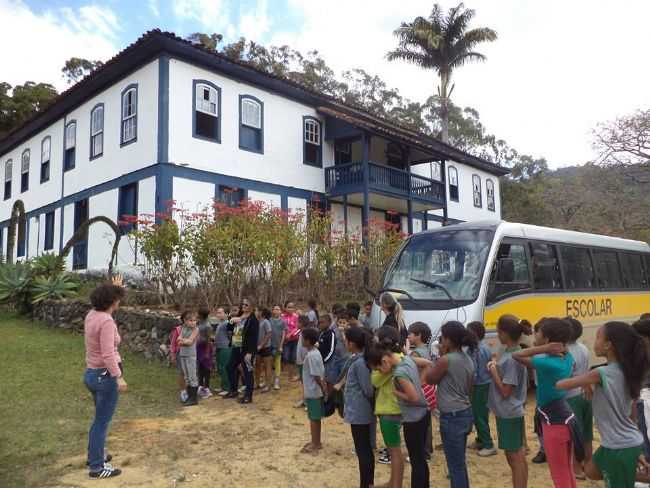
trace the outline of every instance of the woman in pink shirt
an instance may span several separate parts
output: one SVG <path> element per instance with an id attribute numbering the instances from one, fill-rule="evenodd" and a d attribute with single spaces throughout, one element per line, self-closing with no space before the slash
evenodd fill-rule
<path id="1" fill-rule="evenodd" d="M 283 348 L 283 358 L 288 370 L 291 381 L 296 381 L 299 379 L 296 373 L 295 367 L 296 359 L 296 355 L 299 333 L 297 326 L 299 316 L 293 302 L 287 301 L 285 304 L 284 311 L 281 318 L 286 322 L 287 326 L 286 336 Z"/>
<path id="2" fill-rule="evenodd" d="M 111 315 L 117 309 L 125 294 L 119 279 L 113 284 L 104 284 L 97 287 L 92 293 L 90 298 L 93 308 L 86 316 L 84 326 L 86 361 L 86 369 L 84 377 L 84 383 L 92 395 L 95 406 L 95 417 L 89 432 L 88 454 L 89 478 L 108 478 L 120 475 L 122 471 L 112 467 L 108 462 L 112 456 L 105 454 L 105 443 L 109 425 L 115 410 L 119 394 L 127 390 L 127 385 L 122 376 L 121 359 L 117 350 L 121 340 L 116 324 Z"/>

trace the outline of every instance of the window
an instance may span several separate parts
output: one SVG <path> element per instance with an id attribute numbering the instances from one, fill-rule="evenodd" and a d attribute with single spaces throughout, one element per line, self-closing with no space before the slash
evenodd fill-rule
<path id="1" fill-rule="evenodd" d="M 68 171 L 75 168 L 76 137 L 76 122 L 72 121 L 66 125 L 65 132 L 64 155 L 64 171 Z"/>
<path id="2" fill-rule="evenodd" d="M 4 196 L 4 200 L 7 200 L 11 198 L 12 169 L 13 165 L 11 158 L 5 164 L 5 173 Z"/>
<path id="3" fill-rule="evenodd" d="M 335 164 L 344 164 L 352 162 L 352 148 L 350 142 L 335 142 Z"/>
<path id="4" fill-rule="evenodd" d="M 30 150 L 26 149 L 22 154 L 21 159 L 21 194 L 29 189 L 29 178 L 30 156 Z"/>
<path id="5" fill-rule="evenodd" d="M 121 146 L 137 140 L 137 85 L 130 85 L 122 92 L 121 113 Z"/>
<path id="6" fill-rule="evenodd" d="M 240 141 L 239 148 L 246 150 L 261 153 L 263 153 L 263 106 L 262 102 L 250 96 L 240 96 Z"/>
<path id="7" fill-rule="evenodd" d="M 104 121 L 104 104 L 98 104 L 91 112 L 90 142 L 90 159 L 97 158 L 103 154 L 103 143 Z"/>
<path id="8" fill-rule="evenodd" d="M 530 244 L 533 279 L 535 289 L 542 290 L 553 290 L 562 288 L 559 262 L 556 249 L 554 245 L 536 242 L 531 242 Z"/>
<path id="9" fill-rule="evenodd" d="M 489 211 L 495 212 L 495 202 L 494 183 L 491 179 L 487 179 L 486 182 L 487 207 Z"/>
<path id="10" fill-rule="evenodd" d="M 131 221 L 138 215 L 137 205 L 138 207 L 138 182 L 121 187 L 119 190 L 118 215 L 118 220 L 120 228 L 123 234 L 126 234 L 135 229 L 135 223 Z"/>
<path id="11" fill-rule="evenodd" d="M 40 182 L 43 183 L 49 181 L 50 177 L 50 169 L 51 147 L 51 138 L 48 136 L 43 139 L 41 146 L 41 159 L 40 178 Z"/>
<path id="12" fill-rule="evenodd" d="M 27 224 L 27 220 L 24 215 L 18 219 L 17 244 L 17 257 L 24 257 L 26 252 L 26 246 L 27 230 L 26 228 Z"/>
<path id="13" fill-rule="evenodd" d="M 88 246 L 88 228 L 86 227 L 80 239 L 73 245 L 73 261 L 72 266 L 73 270 L 85 269 L 87 268 Z M 74 202 L 74 223 L 73 232 L 77 232 L 85 223 L 88 219 L 89 214 L 88 199 L 85 199 Z"/>
<path id="14" fill-rule="evenodd" d="M 561 246 L 561 257 L 564 268 L 566 289 L 589 289 L 595 286 L 594 270 L 590 254 L 588 249 L 565 246 Z"/>
<path id="15" fill-rule="evenodd" d="M 626 288 L 630 288 L 637 289 L 646 287 L 648 283 L 644 273 L 643 260 L 641 255 L 625 253 L 620 253 L 619 256 L 623 279 L 623 283 Z"/>
<path id="16" fill-rule="evenodd" d="M 200 81 L 194 80 L 194 103 L 193 136 L 217 142 L 220 142 L 220 89 L 211 83 L 203 80 Z"/>
<path id="17" fill-rule="evenodd" d="M 488 290 L 488 302 L 492 303 L 503 297 L 514 293 L 521 290 L 527 290 L 531 288 L 530 281 L 528 261 L 525 244 L 517 242 L 503 242 L 500 246 L 492 273 L 490 283 Z"/>
<path id="18" fill-rule="evenodd" d="M 303 140 L 303 163 L 309 165 L 320 167 L 322 167 L 322 151 L 321 128 L 321 123 L 317 119 L 309 117 L 303 117 L 303 124 L 304 135 Z"/>
<path id="19" fill-rule="evenodd" d="M 478 208 L 482 208 L 482 195 L 481 180 L 479 176 L 475 174 L 472 176 L 473 192 L 473 200 L 474 206 Z"/>
<path id="20" fill-rule="evenodd" d="M 56 212 L 52 211 L 45 214 L 45 224 L 44 247 L 44 251 L 52 250 L 54 246 L 54 233 L 55 217 L 55 213 Z"/>
<path id="21" fill-rule="evenodd" d="M 596 270 L 599 288 L 610 289 L 622 288 L 622 280 L 621 273 L 616 252 L 612 251 L 602 251 L 598 250 L 593 252 L 594 263 Z"/>
<path id="22" fill-rule="evenodd" d="M 245 190 L 231 187 L 227 186 L 219 185 L 218 189 L 218 193 L 217 197 L 218 201 L 224 204 L 229 207 L 238 207 L 245 198 Z"/>
<path id="23" fill-rule="evenodd" d="M 449 194 L 450 200 L 457 202 L 459 201 L 459 192 L 458 173 L 456 168 L 452 166 L 448 167 L 449 190 Z"/>

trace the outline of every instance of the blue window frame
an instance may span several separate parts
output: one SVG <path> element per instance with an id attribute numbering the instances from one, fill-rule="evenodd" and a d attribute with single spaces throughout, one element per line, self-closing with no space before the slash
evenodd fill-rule
<path id="1" fill-rule="evenodd" d="M 193 137 L 217 143 L 221 143 L 221 89 L 214 84 L 206 80 L 193 80 L 193 87 L 192 120 L 193 120 L 192 131 Z"/>
<path id="2" fill-rule="evenodd" d="M 50 170 L 51 148 L 51 139 L 49 135 L 42 140 L 41 147 L 41 155 L 40 178 L 40 182 L 44 183 L 50 180 Z"/>
<path id="3" fill-rule="evenodd" d="M 76 164 L 76 121 L 73 120 L 67 124 L 65 128 L 64 145 L 64 171 L 68 171 L 74 169 Z"/>
<path id="4" fill-rule="evenodd" d="M 45 214 L 45 222 L 44 245 L 44 251 L 52 250 L 54 246 L 54 235 L 55 217 L 55 213 L 56 212 L 52 211 Z"/>
<path id="5" fill-rule="evenodd" d="M 5 164 L 4 187 L 4 200 L 7 200 L 11 198 L 12 188 L 12 179 L 13 163 L 10 158 Z"/>
<path id="6" fill-rule="evenodd" d="M 122 91 L 121 98 L 121 146 L 123 146 L 137 141 L 137 116 L 138 110 L 137 106 L 138 96 L 138 84 L 130 84 Z"/>
<path id="7" fill-rule="evenodd" d="M 91 160 L 99 157 L 103 155 L 104 130 L 104 103 L 99 103 L 91 110 L 90 121 L 90 158 Z"/>
<path id="8" fill-rule="evenodd" d="M 240 95 L 239 100 L 239 147 L 241 149 L 262 154 L 264 153 L 264 117 L 263 102 L 256 98 L 250 95 Z"/>
<path id="9" fill-rule="evenodd" d="M 87 268 L 88 248 L 88 230 L 87 227 L 82 237 L 73 247 L 73 270 L 85 269 Z M 82 225 L 88 220 L 89 216 L 88 199 L 75 201 L 74 208 L 74 232 L 77 232 Z"/>
<path id="10" fill-rule="evenodd" d="M 28 191 L 29 187 L 29 179 L 30 157 L 30 151 L 31 150 L 27 149 L 23 151 L 21 158 L 21 193 Z"/>
<path id="11" fill-rule="evenodd" d="M 138 183 L 136 182 L 120 187 L 118 199 L 118 220 L 120 228 L 123 234 L 126 234 L 135 229 L 136 224 L 132 222 L 126 221 L 131 217 L 137 217 L 138 213 Z"/>
<path id="12" fill-rule="evenodd" d="M 246 197 L 246 190 L 239 188 L 235 188 L 223 185 L 218 185 L 217 200 L 222 203 L 229 207 L 238 207 L 241 203 Z"/>
<path id="13" fill-rule="evenodd" d="M 27 224 L 27 220 L 26 216 L 21 216 L 23 217 L 18 219 L 17 245 L 17 257 L 24 257 L 26 252 L 26 246 L 27 230 L 26 228 Z"/>
<path id="14" fill-rule="evenodd" d="M 303 119 L 303 164 L 319 167 L 322 167 L 322 124 L 316 117 L 305 116 Z"/>

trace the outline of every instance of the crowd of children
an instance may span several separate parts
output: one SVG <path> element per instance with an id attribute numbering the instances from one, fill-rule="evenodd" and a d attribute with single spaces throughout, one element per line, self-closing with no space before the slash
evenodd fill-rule
<path id="1" fill-rule="evenodd" d="M 530 381 L 534 379 L 536 396 L 535 428 L 541 447 L 533 462 L 547 462 L 554 487 L 574 488 L 579 479 L 605 480 L 607 487 L 628 488 L 650 481 L 647 421 L 650 415 L 650 314 L 631 325 L 611 321 L 598 329 L 593 351 L 607 362 L 590 370 L 588 348 L 580 342 L 582 323 L 572 318 L 544 318 L 535 325 L 534 345 L 526 347 L 524 337 L 534 332 L 530 322 L 508 314 L 499 318 L 495 329 L 501 346 L 496 353 L 485 343 L 486 330 L 482 323 L 447 322 L 440 327 L 438 341 L 432 341 L 431 328 L 422 322 L 405 325 L 401 308 L 393 296 L 385 292 L 379 300 L 386 318 L 382 326 L 373 328 L 370 319 L 372 303 L 333 305 L 331 313 L 320 313 L 314 300 L 303 315 L 291 301 L 268 308 L 256 307 L 249 298 L 230 310 L 216 309 L 214 322 L 209 320 L 209 311 L 183 312 L 180 325 L 171 333 L 171 358 L 178 368 L 182 404 L 190 406 L 214 393 L 249 404 L 257 388 L 261 394 L 280 389 L 282 367 L 287 369 L 289 381 L 302 381 L 302 397 L 296 406 L 305 408 L 310 425 L 310 439 L 301 452 L 315 454 L 322 448 L 321 420 L 337 410 L 350 427 L 359 471 L 360 488 L 379 487 L 375 483 L 375 461 L 390 464 L 390 478 L 382 487 L 401 488 L 405 463 L 410 462 L 411 488 L 430 487 L 428 462 L 433 452 L 432 416 L 437 418 L 451 488 L 470 487 L 466 458 L 467 438 L 474 428 L 477 439 L 470 446 L 483 458 L 497 453 L 489 421 L 490 411 L 496 420 L 496 446 L 505 453 L 514 488 L 526 488 L 528 477 L 525 409 Z M 600 435 L 600 447 L 592 453 L 594 419 Z M 220 387 L 210 390 L 210 378 L 215 367 Z M 377 442 L 377 425 L 383 442 Z M 402 452 L 402 436 L 408 456 Z"/>

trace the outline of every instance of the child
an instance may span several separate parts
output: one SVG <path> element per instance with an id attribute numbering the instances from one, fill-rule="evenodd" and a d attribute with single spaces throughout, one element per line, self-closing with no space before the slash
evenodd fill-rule
<path id="1" fill-rule="evenodd" d="M 370 319 L 371 318 L 371 314 L 373 302 L 372 301 L 368 301 L 364 303 L 363 311 L 359 315 L 359 320 L 362 326 L 371 332 L 373 330 Z"/>
<path id="2" fill-rule="evenodd" d="M 595 355 L 607 359 L 607 365 L 599 367 L 581 376 L 557 382 L 556 387 L 565 390 L 582 387 L 593 387 L 593 411 L 597 427 L 600 433 L 601 445 L 594 454 L 592 460 L 586 463 L 585 472 L 590 479 L 597 480 L 605 479 L 606 486 L 613 488 L 631 488 L 635 486 L 637 461 L 646 466 L 645 459 L 641 456 L 643 438 L 636 425 L 630 416 L 635 399 L 639 396 L 641 387 L 648 371 L 649 363 L 645 344 L 640 335 L 633 328 L 622 322 L 608 322 L 598 330 L 594 347 Z"/>
<path id="3" fill-rule="evenodd" d="M 639 399 L 637 403 L 637 423 L 642 435 L 644 439 L 643 450 L 646 461 L 650 461 L 650 443 L 648 433 L 648 419 L 650 419 L 650 378 L 646 377 L 642 386 Z M 642 336 L 647 350 L 650 351 L 650 314 L 644 314 L 641 319 L 633 324 L 634 330 Z M 641 482 L 650 483 L 650 476 L 646 473 L 642 479 L 638 478 Z M 645 320 L 643 316 L 649 316 Z"/>
<path id="4" fill-rule="evenodd" d="M 360 310 L 360 305 L 356 302 L 349 302 L 346 306 L 346 312 L 348 316 L 348 320 L 349 326 L 357 326 L 361 327 L 362 325 L 359 320 Z"/>
<path id="5" fill-rule="evenodd" d="M 482 457 L 492 456 L 497 454 L 490 432 L 489 417 L 489 410 L 487 406 L 488 393 L 490 388 L 491 376 L 487 368 L 487 364 L 492 360 L 492 354 L 490 348 L 485 342 L 485 326 L 480 322 L 476 321 L 468 324 L 467 328 L 476 335 L 479 341 L 478 347 L 472 356 L 475 367 L 474 389 L 472 395 L 472 409 L 477 436 L 475 441 L 471 447 L 478 450 L 478 455 Z"/>
<path id="6" fill-rule="evenodd" d="M 496 418 L 497 431 L 499 448 L 504 450 L 512 475 L 512 488 L 527 488 L 528 472 L 524 442 L 525 435 L 525 403 L 527 395 L 528 377 L 528 371 L 526 367 L 512 358 L 513 353 L 521 350 L 520 341 L 522 335 L 532 335 L 532 325 L 527 321 L 521 320 L 511 315 L 505 315 L 500 317 L 497 323 L 497 330 L 499 339 L 505 350 L 498 360 L 488 362 L 488 369 L 492 378 L 489 389 L 488 404 Z"/>
<path id="7" fill-rule="evenodd" d="M 258 388 L 261 388 L 261 393 L 265 393 L 270 391 L 273 361 L 271 344 L 272 328 L 270 320 L 271 316 L 271 311 L 267 308 L 261 308 L 258 313 L 258 320 L 260 320 L 257 350 L 256 369 L 256 376 Z M 262 379 L 262 373 L 264 376 L 264 382 Z"/>
<path id="8" fill-rule="evenodd" d="M 311 328 L 309 318 L 305 315 L 299 315 L 297 323 L 296 335 L 297 339 L 296 356 L 295 360 L 300 380 L 302 381 L 302 371 L 304 359 L 306 355 L 307 350 L 303 344 L 302 338 L 302 334 L 307 328 Z M 299 408 L 306 406 L 303 397 L 293 406 Z"/>
<path id="9" fill-rule="evenodd" d="M 319 334 L 318 331 L 312 328 L 306 328 L 302 333 L 302 341 L 307 352 L 304 359 L 302 370 L 303 392 L 304 399 L 307 407 L 307 414 L 310 421 L 310 429 L 311 441 L 302 448 L 301 452 L 306 453 L 317 454 L 318 450 L 322 449 L 321 438 L 321 420 L 323 416 L 323 403 L 326 396 L 326 386 L 324 382 L 325 369 L 321 355 L 316 348 Z"/>
<path id="10" fill-rule="evenodd" d="M 574 449 L 578 461 L 582 461 L 584 454 L 582 450 L 581 438 L 575 418 L 565 398 L 566 392 L 555 387 L 557 382 L 571 377 L 574 365 L 573 357 L 565 351 L 570 338 L 570 325 L 564 320 L 557 318 L 545 318 L 540 321 L 540 341 L 542 345 L 521 350 L 513 353 L 512 357 L 525 366 L 533 368 L 537 375 L 537 385 L 536 394 L 538 415 L 543 435 L 543 444 L 555 488 L 576 488 L 576 482 L 573 470 L 573 453 Z"/>
<path id="11" fill-rule="evenodd" d="M 402 357 L 399 334 L 396 328 L 385 327 L 378 331 L 377 338 L 378 344 L 366 350 L 366 361 L 369 367 L 373 370 L 371 374 L 371 381 L 376 390 L 375 414 L 379 417 L 380 430 L 389 453 L 391 469 L 390 481 L 386 484 L 386 488 L 401 488 L 404 474 L 404 459 L 402 454 L 400 433 L 401 411 L 395 391 L 392 358 L 395 357 L 395 361 L 401 361 Z"/>
<path id="12" fill-rule="evenodd" d="M 230 343 L 231 339 L 229 329 L 229 324 L 224 307 L 219 307 L 216 311 L 216 316 L 217 322 L 214 326 L 215 338 L 216 362 L 220 380 L 220 388 L 219 395 L 224 396 L 228 394 L 230 387 L 227 368 L 230 361 L 231 351 Z"/>
<path id="13" fill-rule="evenodd" d="M 332 386 L 338 381 L 338 367 L 335 356 L 335 352 L 337 344 L 336 335 L 335 331 L 331 328 L 331 317 L 328 313 L 318 318 L 318 324 L 320 332 L 318 340 L 318 348 L 322 356 L 323 362 L 325 366 L 325 380 L 327 384 L 327 395 L 331 393 Z M 311 319 L 307 316 L 311 325 Z"/>
<path id="14" fill-rule="evenodd" d="M 567 391 L 566 398 L 568 403 L 575 415 L 578 423 L 581 427 L 585 452 L 585 463 L 590 461 L 592 454 L 593 428 L 593 421 L 592 404 L 590 400 L 586 399 L 581 388 L 575 388 Z M 583 330 L 582 324 L 577 320 L 571 317 L 563 319 L 571 325 L 571 332 L 570 341 L 567 346 L 568 352 L 574 357 L 574 368 L 572 376 L 577 377 L 586 374 L 589 370 L 589 351 L 585 345 L 576 341 L 582 336 Z M 584 469 L 582 463 L 574 462 L 574 470 L 576 478 L 580 480 L 585 480 Z"/>
<path id="15" fill-rule="evenodd" d="M 440 349 L 441 357 L 427 374 L 427 383 L 432 384 L 437 384 L 437 400 L 440 413 L 440 432 L 451 484 L 452 488 L 469 488 L 469 480 L 466 461 L 466 449 L 467 437 L 471 431 L 473 420 L 471 404 L 471 393 L 475 376 L 474 363 L 470 355 L 479 346 L 475 335 L 459 322 L 451 321 L 441 327 Z"/>
<path id="16" fill-rule="evenodd" d="M 425 377 L 426 370 L 431 364 L 432 359 L 428 343 L 431 339 L 431 331 L 428 325 L 423 322 L 415 322 L 408 327 L 408 340 L 411 347 L 410 356 L 416 361 L 421 377 L 422 388 L 431 413 L 436 409 L 435 386 L 426 384 Z M 425 448 L 427 460 L 431 458 L 433 451 L 432 423 L 430 420 L 426 435 L 426 446 Z"/>
<path id="17" fill-rule="evenodd" d="M 287 331 L 287 323 L 281 318 L 282 311 L 280 305 L 275 305 L 272 310 L 272 316 L 270 320 L 272 332 L 271 339 L 271 344 L 273 360 L 274 374 L 273 390 L 280 390 L 280 381 L 282 358 L 282 353 Z"/>
<path id="18" fill-rule="evenodd" d="M 546 463 L 546 456 L 544 451 L 543 436 L 541 429 L 541 422 L 538 422 L 539 413 L 536 407 L 533 421 L 534 429 L 537 439 L 539 448 L 537 454 L 530 460 L 535 464 L 541 464 Z M 533 342 L 534 346 L 539 346 L 544 344 L 541 332 L 541 322 L 537 322 L 534 326 L 534 340 Z M 529 367 L 529 373 L 532 373 L 532 377 L 536 388 L 537 386 L 537 373 Z"/>
<path id="19" fill-rule="evenodd" d="M 295 306 L 292 301 L 286 301 L 282 318 L 287 325 L 287 330 L 283 348 L 283 359 L 287 367 L 289 377 L 291 381 L 297 381 L 301 378 L 296 372 L 296 359 L 298 339 L 299 332 L 298 327 L 298 320 L 299 316 L 296 312 Z"/>
<path id="20" fill-rule="evenodd" d="M 229 399 L 233 399 L 238 398 L 238 392 L 239 374 L 242 374 L 245 387 L 245 392 L 243 397 L 238 400 L 240 404 L 247 404 L 252 402 L 254 383 L 254 358 L 257 351 L 257 347 L 259 331 L 259 323 L 254 313 L 254 308 L 251 299 L 243 299 L 241 307 L 242 315 L 231 319 L 229 329 L 232 329 L 232 346 L 231 359 L 228 366 L 230 391 L 224 398 Z"/>
<path id="21" fill-rule="evenodd" d="M 318 327 L 320 315 L 317 308 L 317 301 L 311 298 L 308 302 L 308 310 L 306 314 L 310 321 L 310 325 L 314 327 Z"/>
<path id="22" fill-rule="evenodd" d="M 187 400 L 182 404 L 185 406 L 191 406 L 199 404 L 197 396 L 198 390 L 196 342 L 198 337 L 197 316 L 194 312 L 185 311 L 181 316 L 181 320 L 183 323 L 180 333 L 177 339 L 177 343 L 179 347 L 178 353 L 178 357 L 187 387 Z"/>
<path id="23" fill-rule="evenodd" d="M 344 333 L 346 342 L 346 346 L 351 355 L 344 391 L 344 421 L 350 425 L 356 454 L 358 458 L 359 470 L 360 488 L 370 488 L 374 483 L 374 463 L 373 434 L 376 422 L 373 412 L 374 392 L 370 377 L 370 371 L 365 361 L 364 354 L 370 339 L 369 333 L 358 327 L 347 328 Z"/>
<path id="24" fill-rule="evenodd" d="M 200 309 L 198 314 L 199 318 L 198 331 L 199 333 L 196 347 L 197 351 L 197 360 L 199 387 L 198 391 L 200 398 L 207 398 L 212 396 L 210 389 L 210 378 L 213 360 L 213 352 L 212 343 L 210 337 L 211 329 L 211 325 L 209 321 L 209 310 L 205 309 Z"/>
<path id="25" fill-rule="evenodd" d="M 181 402 L 185 402 L 187 399 L 187 386 L 185 382 L 185 377 L 181 367 L 181 363 L 178 359 L 178 354 L 179 348 L 178 341 L 182 328 L 182 319 L 181 323 L 172 330 L 170 334 L 170 358 L 171 364 L 175 366 L 178 372 L 178 382 L 180 390 L 180 398 Z"/>
<path id="26" fill-rule="evenodd" d="M 343 311 L 342 311 L 336 316 L 337 322 L 337 326 L 338 330 L 342 333 L 348 328 L 349 322 L 349 316 L 347 312 Z"/>

